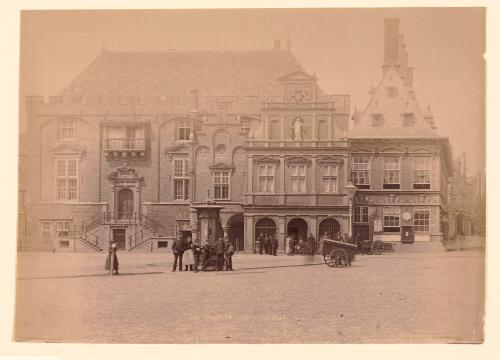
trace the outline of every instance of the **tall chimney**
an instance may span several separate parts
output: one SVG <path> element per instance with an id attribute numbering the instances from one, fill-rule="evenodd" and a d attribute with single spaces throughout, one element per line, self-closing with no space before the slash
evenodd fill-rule
<path id="1" fill-rule="evenodd" d="M 463 176 L 466 177 L 466 154 L 464 153 L 462 154 L 463 160 Z"/>
<path id="2" fill-rule="evenodd" d="M 384 22 L 385 26 L 384 33 L 384 66 L 390 66 L 399 65 L 399 19 L 394 18 L 392 19 L 385 19 Z"/>
<path id="3" fill-rule="evenodd" d="M 411 88 L 413 87 L 413 67 L 408 67 L 407 70 L 406 84 Z"/>

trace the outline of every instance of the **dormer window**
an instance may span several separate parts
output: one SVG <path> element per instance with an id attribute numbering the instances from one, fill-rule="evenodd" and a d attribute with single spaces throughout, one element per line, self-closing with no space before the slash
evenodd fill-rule
<path id="1" fill-rule="evenodd" d="M 387 87 L 386 90 L 387 96 L 390 98 L 395 98 L 397 96 L 398 92 L 398 91 L 397 87 L 391 86 L 389 87 Z"/>
<path id="2" fill-rule="evenodd" d="M 59 120 L 58 125 L 58 140 L 63 141 L 70 140 L 74 140 L 75 138 L 75 121 L 73 120 Z"/>
<path id="3" fill-rule="evenodd" d="M 371 122 L 373 127 L 382 127 L 383 125 L 383 115 L 381 114 L 371 114 Z"/>
<path id="4" fill-rule="evenodd" d="M 182 119 L 178 121 L 177 126 L 177 140 L 189 140 L 189 138 L 191 130 L 191 120 L 187 119 Z"/>
<path id="5" fill-rule="evenodd" d="M 413 113 L 404 113 L 403 116 L 403 126 L 406 127 L 413 127 L 415 124 L 415 117 Z"/>

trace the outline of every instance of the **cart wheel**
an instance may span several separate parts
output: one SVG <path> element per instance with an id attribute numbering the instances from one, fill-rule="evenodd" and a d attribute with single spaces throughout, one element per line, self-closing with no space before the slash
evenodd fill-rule
<path id="1" fill-rule="evenodd" d="M 330 267 L 336 267 L 337 265 L 335 257 L 332 256 L 333 252 L 332 250 L 332 252 L 324 255 L 324 260 L 325 264 L 329 266 Z"/>
<path id="2" fill-rule="evenodd" d="M 374 254 L 378 255 L 382 254 L 383 250 L 383 244 L 379 241 L 375 242 L 374 242 L 373 246 L 373 250 Z"/>
<path id="3" fill-rule="evenodd" d="M 335 259 L 336 266 L 347 266 L 349 263 L 348 256 L 346 252 L 342 249 L 334 249 L 331 254 L 330 257 L 336 258 Z"/>

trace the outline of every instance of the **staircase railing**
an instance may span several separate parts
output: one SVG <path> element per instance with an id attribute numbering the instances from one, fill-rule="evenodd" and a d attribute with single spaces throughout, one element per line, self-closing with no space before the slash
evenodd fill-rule
<path id="1" fill-rule="evenodd" d="M 159 229 L 167 230 L 164 226 L 147 216 L 143 214 L 139 214 L 139 220 L 138 224 L 142 228 L 134 234 L 129 236 L 129 251 L 139 247 L 151 240 L 157 234 Z M 146 236 L 142 235 L 146 234 Z"/>

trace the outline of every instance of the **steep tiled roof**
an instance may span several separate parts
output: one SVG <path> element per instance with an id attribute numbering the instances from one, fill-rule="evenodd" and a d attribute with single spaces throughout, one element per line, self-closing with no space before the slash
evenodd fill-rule
<path id="1" fill-rule="evenodd" d="M 255 96 L 259 97 L 279 95 L 279 78 L 293 71 L 302 70 L 296 59 L 288 50 L 266 50 L 264 51 L 179 51 L 155 52 L 114 52 L 104 51 L 66 88 L 62 91 L 61 95 L 78 96 L 179 96 L 188 95 L 190 90 L 200 90 L 200 96 Z"/>

